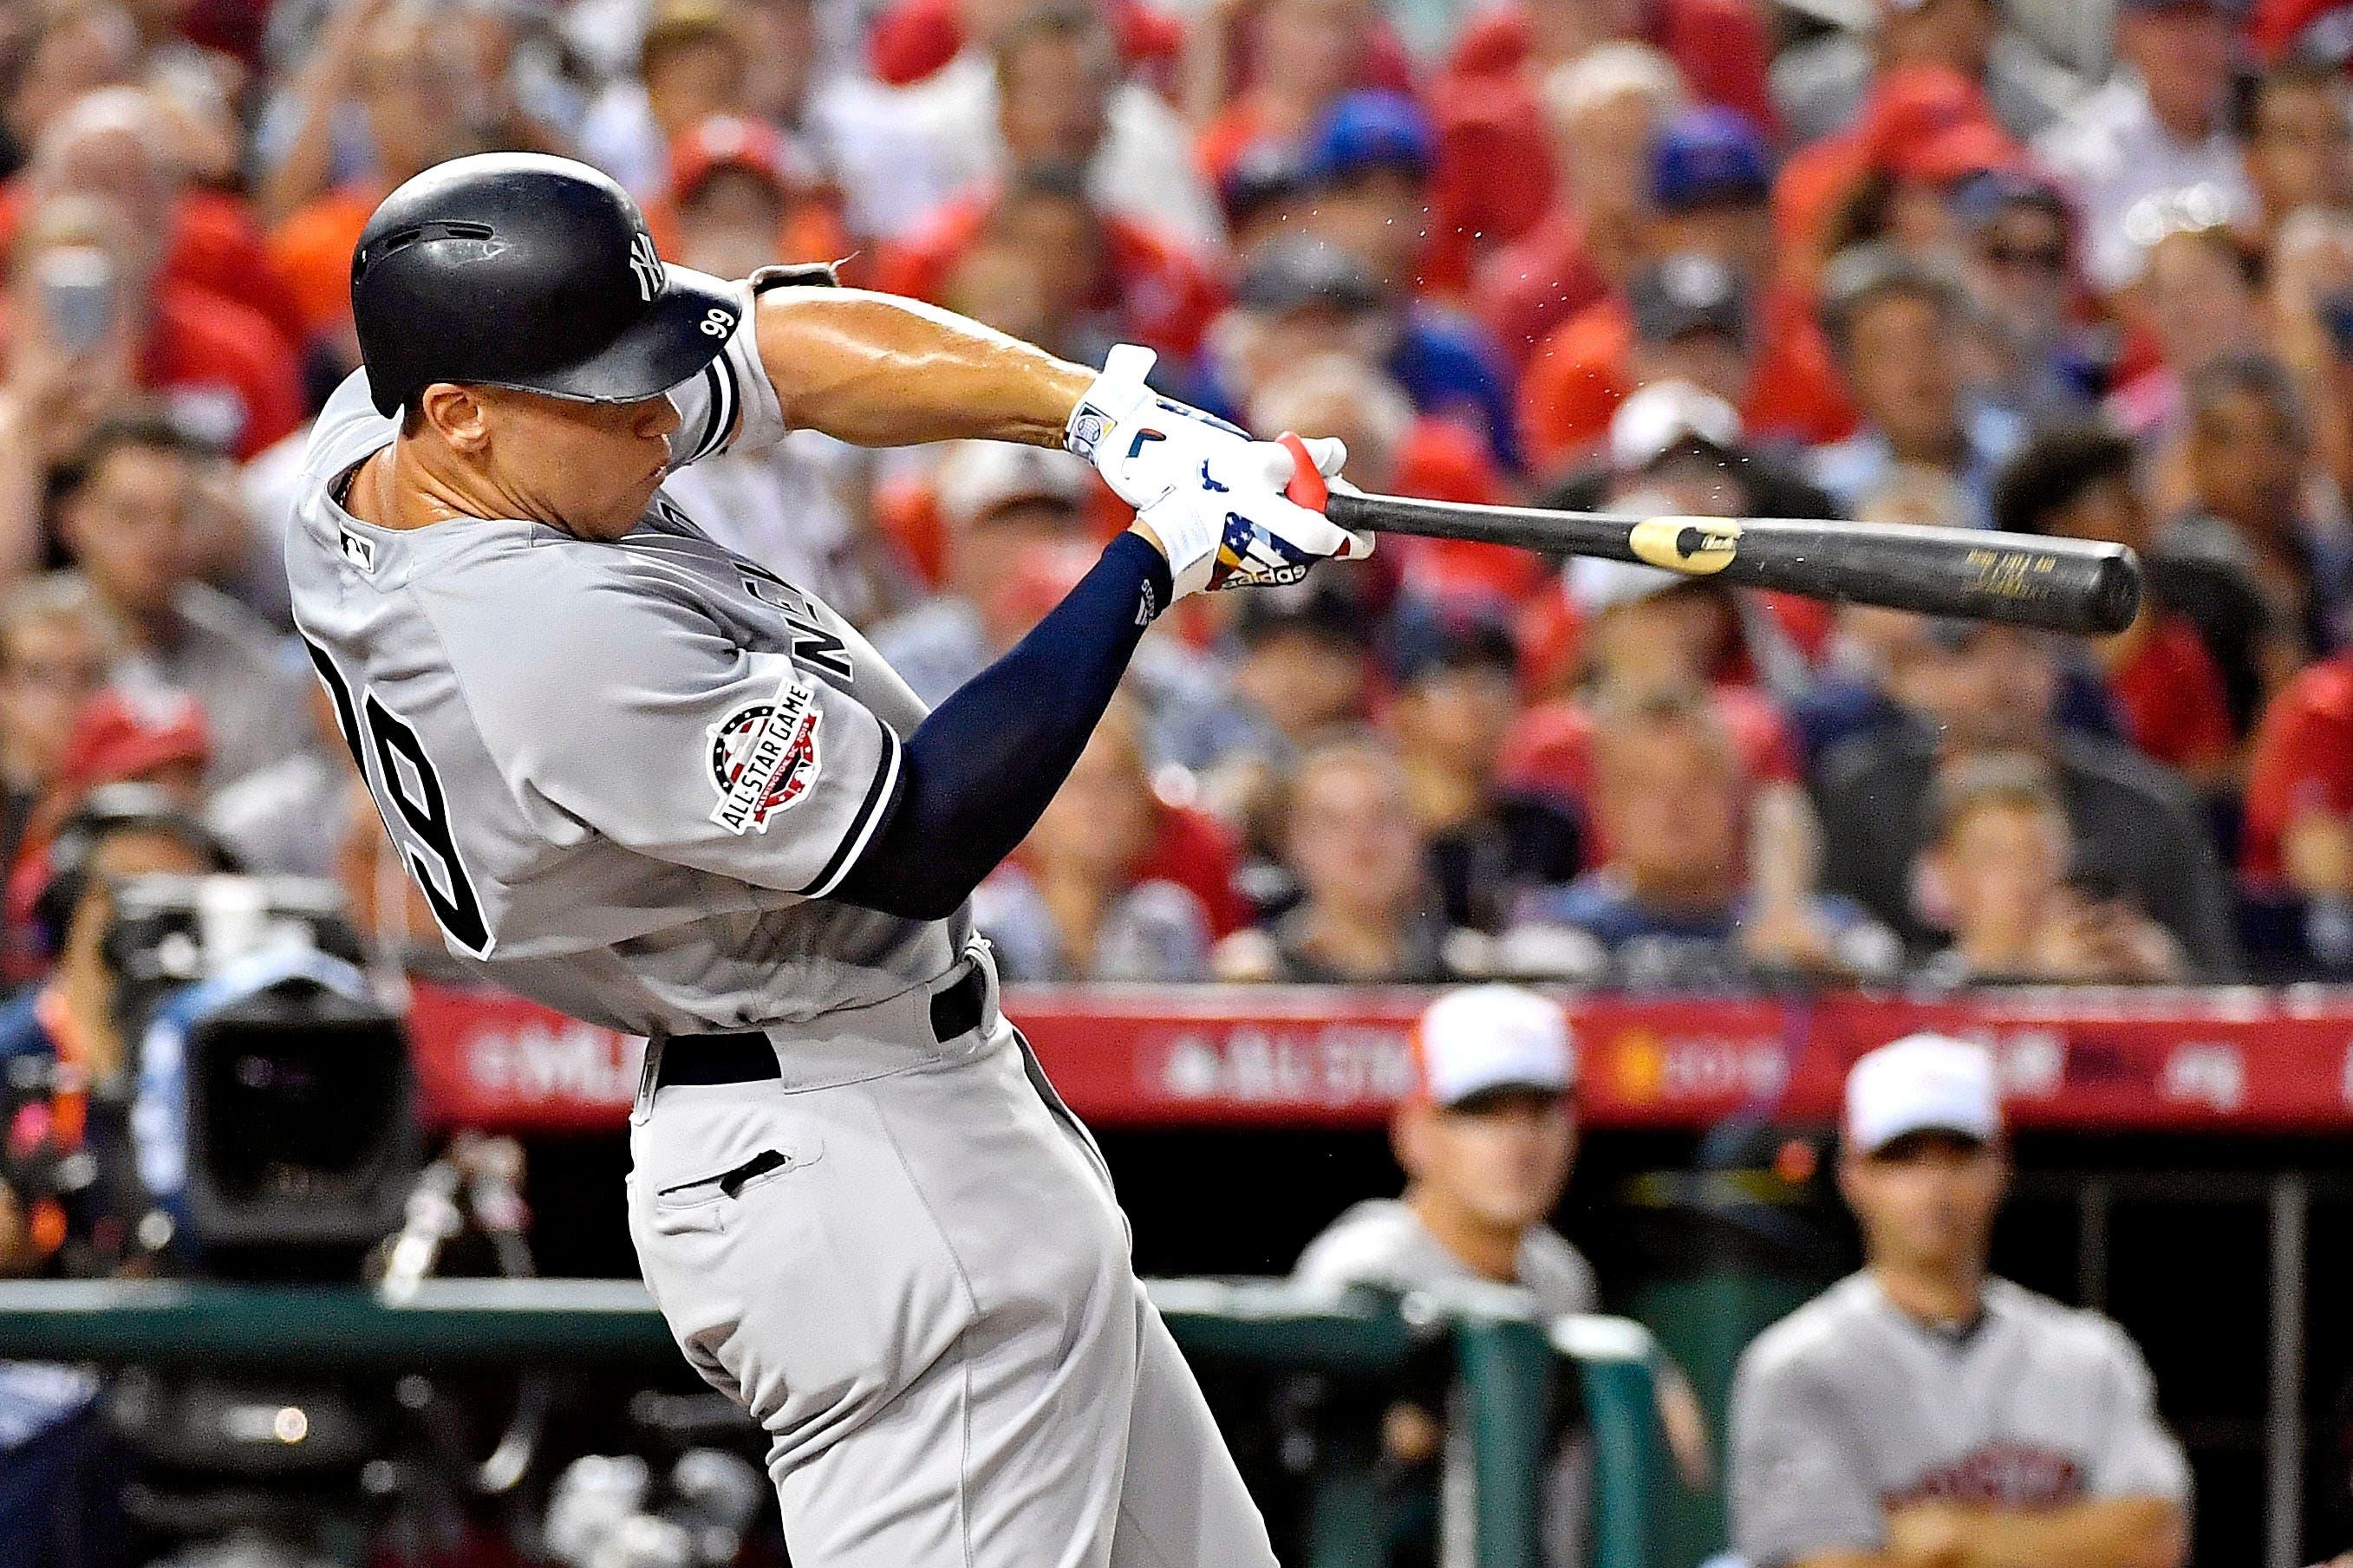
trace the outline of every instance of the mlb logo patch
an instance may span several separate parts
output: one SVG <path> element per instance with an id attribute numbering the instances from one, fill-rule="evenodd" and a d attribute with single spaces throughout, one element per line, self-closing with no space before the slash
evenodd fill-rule
<path id="1" fill-rule="evenodd" d="M 375 565 L 375 550 L 372 541 L 344 530 L 340 535 L 342 554 L 350 563 L 364 573 L 373 573 Z"/>
<path id="2" fill-rule="evenodd" d="M 720 800 L 708 819 L 733 834 L 765 830 L 774 816 L 803 800 L 819 774 L 818 730 L 822 715 L 811 686 L 789 678 L 774 702 L 750 704 L 734 710 L 710 730 L 709 771 Z"/>

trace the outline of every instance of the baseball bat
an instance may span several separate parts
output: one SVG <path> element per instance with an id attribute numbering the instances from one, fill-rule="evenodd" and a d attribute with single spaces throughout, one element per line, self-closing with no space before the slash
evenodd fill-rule
<path id="1" fill-rule="evenodd" d="M 1965 529 L 1820 520 L 1646 517 L 1464 504 L 1329 489 L 1295 436 L 1283 436 L 1300 468 L 1286 493 L 1347 529 L 1493 543 L 1645 564 L 1689 576 L 1830 599 L 2087 634 L 2112 634 L 2131 625 L 2141 601 L 2141 571 L 2134 551 L 2121 544 Z"/>

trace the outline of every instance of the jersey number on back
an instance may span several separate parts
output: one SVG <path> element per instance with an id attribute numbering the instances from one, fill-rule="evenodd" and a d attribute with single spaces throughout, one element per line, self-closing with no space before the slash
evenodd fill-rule
<path id="1" fill-rule="evenodd" d="M 378 804 L 388 798 L 408 828 L 411 843 L 404 858 L 448 936 L 466 952 L 479 957 L 487 954 L 491 940 L 477 897 L 459 858 L 447 810 L 447 799 L 435 769 L 412 728 L 384 707 L 372 691 L 362 693 L 366 727 L 374 756 Z M 322 648 L 304 638 L 309 657 L 334 702 L 339 727 L 364 777 L 370 773 L 360 742 L 359 719 L 349 686 Z M 385 825 L 397 844 L 403 839 L 387 816 Z M 426 855 L 438 862 L 439 887 Z"/>

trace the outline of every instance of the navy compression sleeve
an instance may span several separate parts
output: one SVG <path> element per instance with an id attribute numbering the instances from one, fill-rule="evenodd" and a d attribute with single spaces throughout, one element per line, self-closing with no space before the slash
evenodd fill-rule
<path id="1" fill-rule="evenodd" d="M 1157 549 L 1139 535 L 1126 531 L 1111 542 L 1094 566 L 1043 620 L 1012 649 L 944 700 L 905 741 L 899 781 L 881 826 L 831 897 L 905 919 L 944 920 L 1026 836 L 1071 771 L 1104 711 L 1147 625 L 1172 596 L 1168 563 Z"/>

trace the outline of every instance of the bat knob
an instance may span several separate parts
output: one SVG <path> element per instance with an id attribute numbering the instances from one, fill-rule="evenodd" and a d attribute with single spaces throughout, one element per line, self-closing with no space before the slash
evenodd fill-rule
<path id="1" fill-rule="evenodd" d="M 1277 437 L 1277 442 L 1290 451 L 1296 470 L 1284 488 L 1285 497 L 1306 510 L 1321 512 L 1324 510 L 1329 498 L 1328 487 L 1303 439 L 1294 433 L 1286 431 Z"/>
<path id="2" fill-rule="evenodd" d="M 2101 562 L 2088 602 L 2087 618 L 2091 631 L 2112 634 L 2129 628 L 2137 616 L 2143 597 L 2143 574 L 2137 556 L 2130 548 L 2119 548 L 2116 553 Z"/>

